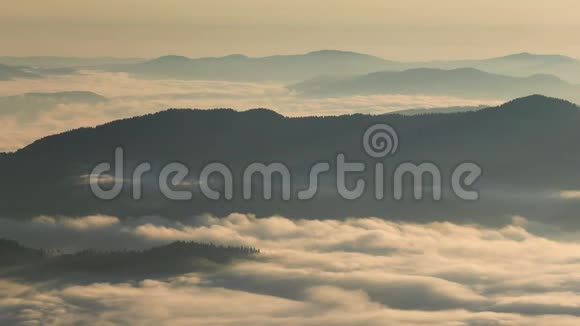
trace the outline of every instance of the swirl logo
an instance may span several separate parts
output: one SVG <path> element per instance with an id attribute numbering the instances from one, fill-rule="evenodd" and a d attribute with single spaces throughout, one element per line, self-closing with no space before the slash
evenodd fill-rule
<path id="1" fill-rule="evenodd" d="M 395 153 L 398 147 L 398 136 L 394 128 L 386 124 L 376 124 L 367 128 L 363 136 L 363 146 L 366 154 L 374 158 L 382 158 Z"/>

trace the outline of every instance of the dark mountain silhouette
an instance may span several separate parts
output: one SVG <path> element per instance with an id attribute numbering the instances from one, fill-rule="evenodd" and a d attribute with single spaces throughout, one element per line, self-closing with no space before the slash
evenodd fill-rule
<path id="1" fill-rule="evenodd" d="M 0 80 L 10 80 L 18 78 L 40 78 L 41 76 L 37 74 L 30 72 L 26 67 L 18 66 L 11 66 L 0 64 Z"/>
<path id="2" fill-rule="evenodd" d="M 504 223 L 513 213 L 532 218 L 546 218 L 555 223 L 575 227 L 580 225 L 574 218 L 579 207 L 579 202 L 554 197 L 560 190 L 577 189 L 580 182 L 580 151 L 576 150 L 580 134 L 580 111 L 574 103 L 536 95 L 512 101 L 500 106 L 471 112 L 407 116 L 394 114 L 372 116 L 360 114 L 330 117 L 287 118 L 265 108 L 241 112 L 228 109 L 204 110 L 175 109 L 139 117 L 116 121 L 94 128 L 85 128 L 44 138 L 16 152 L 0 156 L 0 196 L 3 200 L 0 215 L 8 217 L 23 217 L 45 214 L 81 215 L 99 213 L 126 216 L 148 214 L 181 217 L 200 213 L 227 214 L 233 212 L 247 212 L 259 215 L 281 214 L 291 217 L 328 217 L 373 216 L 408 219 L 421 221 L 446 220 L 491 224 Z M 436 163 L 443 173 L 444 200 L 438 202 L 430 200 L 414 201 L 408 193 L 402 201 L 392 201 L 392 180 L 387 177 L 384 200 L 374 200 L 371 192 L 360 200 L 350 201 L 339 198 L 336 191 L 334 165 L 337 153 L 345 153 L 349 161 L 367 162 L 367 172 L 350 177 L 363 176 L 372 189 L 372 168 L 377 161 L 364 153 L 361 144 L 362 135 L 367 127 L 376 123 L 388 123 L 396 129 L 400 137 L 399 151 L 384 162 L 392 170 L 398 163 L 409 161 L 417 163 L 428 161 Z M 254 199 L 247 201 L 241 198 L 241 182 L 243 169 L 252 162 L 284 162 L 289 166 L 295 179 L 293 192 L 306 188 L 308 172 L 313 163 L 320 161 L 331 161 L 333 171 L 321 177 L 319 195 L 310 201 L 281 201 L 276 186 L 272 200 Z M 209 201 L 193 188 L 195 197 L 189 201 L 170 201 L 161 196 L 156 177 L 164 164 L 175 161 L 185 163 L 190 169 L 190 181 L 194 182 L 205 163 L 217 161 L 228 164 L 234 174 L 235 196 L 231 201 Z M 153 170 L 145 178 L 144 200 L 131 200 L 130 184 L 126 184 L 120 197 L 110 201 L 102 201 L 93 196 L 84 178 L 98 162 L 112 161 L 114 148 L 123 145 L 126 154 L 125 177 L 129 178 L 135 166 L 144 161 L 152 162 Z M 465 161 L 477 162 L 485 172 L 475 186 L 481 193 L 481 199 L 474 202 L 459 201 L 448 191 L 449 175 L 456 165 Z"/>
<path id="3" fill-rule="evenodd" d="M 208 243 L 178 241 L 165 245 L 144 250 L 129 250 L 107 251 L 85 250 L 74 253 L 64 253 L 53 249 L 49 250 L 28 248 L 12 240 L 0 239 L 0 275 L 13 278 L 46 279 L 57 279 L 75 276 L 121 277 L 125 276 L 133 278 L 181 274 L 194 271 L 208 270 L 241 259 L 249 259 L 260 253 L 259 249 L 241 246 L 224 246 Z"/>
<path id="4" fill-rule="evenodd" d="M 43 259 L 46 257 L 46 253 L 42 250 L 34 249 L 23 246 L 15 241 L 0 238 L 0 265 L 1 267 L 18 265 L 26 263 L 38 261 Z"/>
<path id="5" fill-rule="evenodd" d="M 334 77 L 328 78 L 321 77 L 289 86 L 290 88 L 308 96 L 339 96 L 381 94 L 420 94 L 454 96 L 468 98 L 495 99 L 506 99 L 524 96 L 528 94 L 541 92 L 549 95 L 576 101 L 580 101 L 580 86 L 569 84 L 551 75 L 535 75 L 528 77 L 512 77 L 487 73 L 471 68 L 464 68 L 449 70 L 420 68 L 402 71 L 391 71 L 377 72 L 360 76 L 338 78 Z"/>
<path id="6" fill-rule="evenodd" d="M 322 74 L 358 74 L 387 69 L 392 66 L 393 62 L 368 55 L 351 52 L 324 50 L 298 55 L 279 55 L 257 58 L 248 57 L 243 55 L 231 55 L 223 57 L 213 57 L 193 59 L 181 56 L 171 55 L 165 56 L 142 63 L 108 66 L 107 70 L 128 72 L 140 77 L 149 78 L 226 80 L 239 81 L 264 81 L 271 80 L 294 81 L 310 78 Z"/>

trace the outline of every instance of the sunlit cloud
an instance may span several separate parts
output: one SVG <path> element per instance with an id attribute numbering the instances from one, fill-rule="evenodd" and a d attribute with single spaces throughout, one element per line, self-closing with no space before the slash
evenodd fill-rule
<path id="1" fill-rule="evenodd" d="M 580 191 L 578 190 L 568 190 L 566 191 L 562 191 L 558 193 L 558 195 L 560 198 L 567 199 L 580 199 Z"/>
<path id="2" fill-rule="evenodd" d="M 392 222 L 374 218 L 357 218 L 342 220 L 292 220 L 279 216 L 260 218 L 244 214 L 232 214 L 223 218 L 204 215 L 175 221 L 156 216 L 123 219 L 112 216 L 89 216 L 80 218 L 43 216 L 28 221 L 0 220 L 0 237 L 10 236 L 29 246 L 75 250 L 86 248 L 143 248 L 179 240 L 253 246 L 262 249 L 258 259 L 238 262 L 212 272 L 181 275 L 168 278 L 125 283 L 91 283 L 89 278 L 84 285 L 71 284 L 51 288 L 11 281 L 0 282 L 0 313 L 6 321 L 31 322 L 53 317 L 56 323 L 96 320 L 103 323 L 118 321 L 154 321 L 159 323 L 208 324 L 223 325 L 245 323 L 256 325 L 302 324 L 381 325 L 388 323 L 413 325 L 425 323 L 452 324 L 571 324 L 580 313 L 580 273 L 580 243 L 543 237 L 529 232 L 525 217 L 514 217 L 513 224 L 498 228 L 437 222 L 423 224 Z"/>

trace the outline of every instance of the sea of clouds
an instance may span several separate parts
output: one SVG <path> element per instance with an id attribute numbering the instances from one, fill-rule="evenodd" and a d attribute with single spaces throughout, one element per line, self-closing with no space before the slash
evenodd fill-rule
<path id="1" fill-rule="evenodd" d="M 550 227 L 515 216 L 512 224 L 499 228 L 438 222 L 422 224 L 388 221 L 375 218 L 355 218 L 343 220 L 294 220 L 280 216 L 261 218 L 243 214 L 233 214 L 226 217 L 198 216 L 174 220 L 156 216 L 126 218 L 98 215 L 79 217 L 40 216 L 30 220 L 0 219 L 0 237 L 16 240 L 26 246 L 72 252 L 84 249 L 142 249 L 182 240 L 251 246 L 262 249 L 257 259 L 236 262 L 210 272 L 184 274 L 166 278 L 107 281 L 89 279 L 53 281 L 0 278 L 0 324 L 17 324 L 238 325 L 544 325 L 577 325 L 580 311 L 580 245 L 577 234 L 537 233 Z M 306 98 L 292 92 L 281 84 L 204 81 L 142 80 L 121 73 L 82 72 L 74 75 L 52 76 L 40 79 L 0 81 L 0 152 L 16 150 L 41 137 L 79 127 L 94 126 L 113 120 L 155 112 L 174 107 L 199 108 L 229 107 L 244 110 L 259 107 L 269 108 L 287 116 L 306 116 L 360 113 L 379 114 L 407 109 L 461 106 L 495 105 L 500 102 L 416 95 L 385 95 L 332 98 Z M 36 100 L 17 109 L 5 104 L 15 102 L 14 97 L 31 92 L 61 92 L 88 91 L 104 96 L 106 100 L 93 102 Z M 578 198 L 575 191 L 563 195 Z"/>
<path id="2" fill-rule="evenodd" d="M 78 74 L 50 76 L 40 79 L 25 79 L 0 81 L 0 124 L 2 128 L 0 135 L 0 152 L 16 150 L 42 137 L 76 128 L 94 126 L 114 120 L 156 112 L 171 108 L 232 108 L 244 110 L 260 107 L 272 109 L 286 116 L 310 116 L 361 113 L 378 114 L 407 109 L 489 105 L 499 104 L 499 101 L 489 101 L 472 100 L 441 96 L 403 95 L 387 95 L 357 96 L 334 98 L 307 98 L 293 92 L 281 84 L 267 83 L 243 83 L 239 82 L 164 80 L 146 80 L 134 78 L 124 73 L 103 73 L 86 71 Z M 33 92 L 66 92 L 69 91 L 88 91 L 107 97 L 106 101 L 85 104 L 81 101 L 44 102 L 38 100 L 15 111 L 9 101 L 2 101 L 7 97 L 19 96 Z"/>
<path id="3" fill-rule="evenodd" d="M 460 225 L 443 222 L 420 224 L 388 221 L 374 218 L 355 218 L 343 220 L 293 220 L 279 216 L 260 218 L 243 214 L 233 214 L 226 217 L 197 216 L 176 221 L 154 216 L 122 219 L 112 216 L 95 215 L 78 218 L 41 216 L 31 220 L 0 219 L 0 237 L 9 237 L 29 246 L 47 248 L 61 248 L 71 251 L 87 248 L 145 248 L 178 240 L 190 240 L 257 247 L 263 251 L 257 259 L 237 262 L 212 272 L 187 274 L 161 279 L 134 280 L 119 282 L 75 282 L 48 283 L 6 279 L 0 280 L 0 323 L 14 322 L 32 324 L 94 323 L 113 324 L 262 325 L 415 325 L 430 324 L 453 325 L 578 325 L 580 310 L 580 243 L 537 235 L 528 230 L 528 220 L 514 216 L 512 224 L 499 228 L 486 228 L 475 225 Z"/>

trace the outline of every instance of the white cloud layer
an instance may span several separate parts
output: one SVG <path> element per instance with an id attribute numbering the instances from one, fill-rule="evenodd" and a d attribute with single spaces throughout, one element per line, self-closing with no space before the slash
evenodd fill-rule
<path id="1" fill-rule="evenodd" d="M 210 273 L 178 275 L 172 278 L 121 283 L 94 283 L 50 285 L 4 280 L 0 282 L 0 322 L 20 322 L 33 324 L 92 323 L 112 324 L 281 325 L 418 325 L 422 324 L 457 325 L 577 325 L 580 319 L 580 243 L 551 239 L 529 233 L 524 217 L 516 217 L 513 224 L 497 229 L 447 223 L 416 224 L 365 218 L 342 220 L 292 220 L 277 216 L 259 219 L 249 215 L 233 214 L 224 218 L 205 216 L 173 221 L 158 217 L 145 217 L 123 220 L 109 216 L 93 216 L 78 218 L 41 217 L 28 221 L 0 220 L 0 236 L 9 236 L 30 246 L 63 247 L 68 249 L 145 247 L 177 240 L 191 240 L 258 247 L 263 250 L 260 259 L 236 263 Z"/>
<path id="2" fill-rule="evenodd" d="M 406 109 L 463 106 L 492 105 L 500 102 L 462 99 L 438 96 L 381 95 L 315 99 L 303 98 L 285 88 L 284 85 L 210 81 L 148 80 L 136 79 L 122 73 L 102 73 L 86 72 L 75 75 L 53 76 L 41 79 L 0 81 L 0 96 L 12 96 L 32 92 L 90 91 L 109 98 L 106 102 L 91 103 L 75 102 L 47 103 L 37 102 L 14 112 L 14 108 L 0 106 L 0 124 L 3 128 L 0 138 L 0 152 L 15 150 L 41 137 L 85 126 L 93 126 L 114 120 L 160 111 L 171 107 L 194 108 L 210 108 L 225 107 L 243 110 L 259 107 L 269 108 L 287 116 L 334 115 L 356 113 L 366 113 L 377 114 Z"/>

